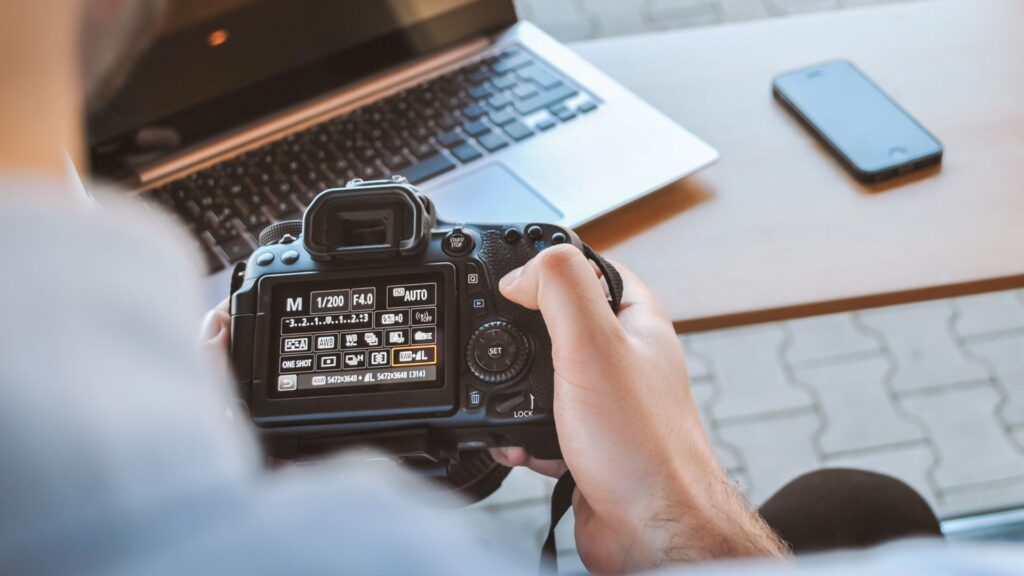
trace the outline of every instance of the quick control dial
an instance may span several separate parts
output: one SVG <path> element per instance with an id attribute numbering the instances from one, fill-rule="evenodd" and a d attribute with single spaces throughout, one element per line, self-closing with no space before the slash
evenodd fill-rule
<path id="1" fill-rule="evenodd" d="M 479 327 L 470 338 L 467 348 L 467 363 L 473 374 L 482 381 L 495 384 L 509 381 L 518 376 L 526 365 L 529 355 L 529 342 L 519 329 L 506 321 L 493 321 Z"/>

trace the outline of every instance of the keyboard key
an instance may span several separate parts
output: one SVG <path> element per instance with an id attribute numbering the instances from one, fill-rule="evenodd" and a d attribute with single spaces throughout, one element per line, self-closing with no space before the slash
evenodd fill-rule
<path id="1" fill-rule="evenodd" d="M 445 130 L 450 130 L 458 124 L 458 120 L 454 117 L 450 115 L 446 115 L 436 120 L 438 126 Z"/>
<path id="2" fill-rule="evenodd" d="M 415 164 L 405 169 L 402 173 L 413 185 L 429 179 L 443 173 L 456 167 L 454 163 L 442 154 L 438 153 Z"/>
<path id="3" fill-rule="evenodd" d="M 591 100 L 587 100 L 577 105 L 577 111 L 581 113 L 588 113 L 594 110 L 598 107 L 596 103 Z"/>
<path id="4" fill-rule="evenodd" d="M 387 167 L 393 170 L 399 171 L 412 163 L 407 157 L 401 154 L 395 154 L 386 158 L 384 162 Z"/>
<path id="5" fill-rule="evenodd" d="M 242 218 L 242 223 L 247 230 L 255 236 L 257 236 L 263 229 L 269 225 L 270 221 L 262 211 L 256 210 Z"/>
<path id="6" fill-rule="evenodd" d="M 474 147 L 466 142 L 450 150 L 461 163 L 467 163 L 472 161 L 481 157 L 483 155 Z"/>
<path id="7" fill-rule="evenodd" d="M 522 115 L 528 115 L 539 110 L 552 106 L 576 94 L 576 90 L 570 86 L 562 84 L 552 90 L 540 93 L 533 97 L 522 100 L 515 104 L 515 108 L 518 113 Z"/>
<path id="8" fill-rule="evenodd" d="M 449 148 L 465 142 L 463 136 L 457 132 L 452 131 L 443 134 L 438 137 L 438 142 L 444 146 Z"/>
<path id="9" fill-rule="evenodd" d="M 426 125 L 420 124 L 412 127 L 408 130 L 407 137 L 412 139 L 417 143 L 424 142 L 434 135 L 434 131 L 428 128 Z"/>
<path id="10" fill-rule="evenodd" d="M 556 116 L 560 120 L 564 122 L 575 118 L 576 114 L 564 104 L 561 104 L 550 108 L 550 112 Z"/>
<path id="11" fill-rule="evenodd" d="M 476 104 L 472 104 L 462 109 L 462 113 L 467 119 L 474 120 L 483 116 L 486 114 L 486 110 L 482 107 Z"/>
<path id="12" fill-rule="evenodd" d="M 516 79 L 510 74 L 506 74 L 504 75 L 498 76 L 492 79 L 494 86 L 500 90 L 506 90 L 510 88 L 516 84 Z"/>
<path id="13" fill-rule="evenodd" d="M 510 105 L 512 103 L 511 99 L 507 96 L 503 94 L 496 94 L 488 99 L 488 103 L 492 108 L 496 109 L 500 109 Z"/>
<path id="14" fill-rule="evenodd" d="M 549 117 L 546 117 L 538 121 L 535 125 L 536 128 L 542 131 L 546 131 L 556 126 L 557 122 L 553 118 Z"/>
<path id="15" fill-rule="evenodd" d="M 336 175 L 340 175 L 345 173 L 350 170 L 351 166 L 348 160 L 344 158 L 337 158 L 327 166 Z"/>
<path id="16" fill-rule="evenodd" d="M 551 89 L 561 84 L 562 80 L 553 74 L 537 65 L 532 65 L 518 71 L 517 74 L 522 79 L 534 82 L 545 89 Z"/>
<path id="17" fill-rule="evenodd" d="M 190 220 L 197 220 L 201 217 L 202 211 L 198 205 L 192 200 L 187 200 L 181 204 L 182 214 Z"/>
<path id="18" fill-rule="evenodd" d="M 288 200 L 280 200 L 276 202 L 268 204 L 268 207 L 277 219 L 288 219 L 291 215 L 297 211 L 297 207 Z"/>
<path id="19" fill-rule="evenodd" d="M 506 110 L 501 110 L 503 111 L 494 112 L 489 115 L 489 118 L 491 122 L 499 126 L 503 126 L 511 122 L 515 121 L 514 115 L 510 112 Z"/>
<path id="20" fill-rule="evenodd" d="M 359 160 L 364 163 L 370 163 L 378 157 L 378 152 L 364 143 L 363 145 L 357 144 L 358 149 L 356 155 Z"/>
<path id="21" fill-rule="evenodd" d="M 490 131 L 490 127 L 480 120 L 467 123 L 463 126 L 463 130 L 468 134 L 475 137 L 482 135 Z"/>
<path id="22" fill-rule="evenodd" d="M 374 164 L 367 164 L 361 168 L 356 177 L 361 178 L 364 180 L 373 180 L 391 176 L 384 172 L 381 168 Z"/>
<path id="23" fill-rule="evenodd" d="M 240 236 L 237 238 L 225 243 L 220 244 L 220 247 L 231 264 L 245 259 L 251 254 L 253 249 L 248 240 Z"/>
<path id="24" fill-rule="evenodd" d="M 201 250 L 206 266 L 207 273 L 211 274 L 224 268 L 225 265 L 221 258 L 204 242 L 197 242 Z"/>
<path id="25" fill-rule="evenodd" d="M 513 46 L 505 50 L 498 55 L 498 60 L 504 60 L 523 53 L 522 49 L 517 46 Z"/>
<path id="26" fill-rule="evenodd" d="M 503 74 L 529 65 L 533 63 L 532 59 L 524 53 L 520 51 L 519 52 L 509 57 L 501 59 L 492 66 L 492 69 L 499 74 Z"/>
<path id="27" fill-rule="evenodd" d="M 512 91 L 513 95 L 518 99 L 524 99 L 532 97 L 538 93 L 537 87 L 531 83 L 522 83 L 515 86 Z"/>
<path id="28" fill-rule="evenodd" d="M 493 93 L 491 89 L 485 85 L 479 85 L 470 88 L 467 92 L 473 99 L 481 100 L 488 97 Z"/>
<path id="29" fill-rule="evenodd" d="M 483 69 L 479 69 L 470 73 L 467 78 L 471 83 L 478 84 L 484 82 L 487 78 L 487 74 Z"/>
<path id="30" fill-rule="evenodd" d="M 420 144 L 413 146 L 410 150 L 417 158 L 422 159 L 430 156 L 436 152 L 436 148 L 428 143 L 425 142 Z"/>
<path id="31" fill-rule="evenodd" d="M 493 152 L 505 147 L 509 144 L 494 133 L 488 133 L 478 138 L 478 142 L 489 152 Z"/>
<path id="32" fill-rule="evenodd" d="M 513 139 L 518 142 L 527 138 L 533 135 L 533 132 L 523 123 L 517 120 L 503 127 L 504 131 Z"/>

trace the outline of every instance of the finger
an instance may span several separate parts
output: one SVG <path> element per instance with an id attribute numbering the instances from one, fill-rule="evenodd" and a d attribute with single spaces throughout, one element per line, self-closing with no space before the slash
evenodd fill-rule
<path id="1" fill-rule="evenodd" d="M 491 457 L 500 464 L 510 467 L 523 466 L 543 475 L 555 478 L 561 477 L 567 469 L 563 460 L 545 460 L 534 458 L 523 448 L 519 447 L 503 447 L 490 449 Z"/>
<path id="2" fill-rule="evenodd" d="M 230 329 L 230 321 L 229 300 L 225 299 L 207 313 L 203 320 L 200 335 L 200 341 L 205 345 L 212 345 L 217 346 L 222 345 L 226 346 Z"/>
<path id="3" fill-rule="evenodd" d="M 523 266 L 511 272 L 502 279 L 499 285 L 500 291 L 506 298 L 527 308 L 541 310 L 554 346 L 570 348 L 583 340 L 596 343 L 598 349 L 604 349 L 599 341 L 613 342 L 622 335 L 620 326 L 608 303 L 603 287 L 589 262 L 580 250 L 567 244 L 547 248 Z"/>

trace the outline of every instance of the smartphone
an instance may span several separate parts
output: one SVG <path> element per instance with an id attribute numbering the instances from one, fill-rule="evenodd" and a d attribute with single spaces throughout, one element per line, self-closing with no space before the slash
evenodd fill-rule
<path id="1" fill-rule="evenodd" d="M 773 81 L 773 95 L 786 107 L 815 135 L 860 182 L 875 183 L 942 162 L 943 147 L 940 142 L 849 61 L 837 60 L 778 75 Z"/>

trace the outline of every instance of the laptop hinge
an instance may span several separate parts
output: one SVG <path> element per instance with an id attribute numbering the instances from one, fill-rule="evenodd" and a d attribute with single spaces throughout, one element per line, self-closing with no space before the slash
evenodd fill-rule
<path id="1" fill-rule="evenodd" d="M 422 82 L 424 78 L 438 75 L 461 66 L 465 60 L 489 48 L 494 40 L 490 38 L 479 38 L 403 67 L 386 71 L 353 85 L 347 86 L 313 101 L 282 112 L 170 157 L 152 166 L 141 169 L 137 174 L 136 189 L 147 189 L 223 160 L 324 121 L 335 116 L 366 105 L 381 98 Z"/>

